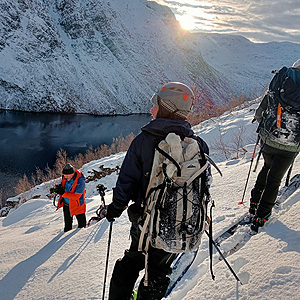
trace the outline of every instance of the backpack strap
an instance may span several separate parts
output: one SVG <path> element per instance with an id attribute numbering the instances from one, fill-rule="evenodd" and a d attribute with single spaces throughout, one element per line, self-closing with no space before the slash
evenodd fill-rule
<path id="1" fill-rule="evenodd" d="M 192 176 L 186 181 L 186 185 L 190 185 L 191 182 L 195 180 L 195 178 L 196 178 L 205 171 L 208 166 L 208 161 L 206 161 L 204 165 Z"/>
<path id="2" fill-rule="evenodd" d="M 144 282 L 144 286 L 148 286 L 148 253 L 150 242 L 150 241 L 152 237 L 149 233 L 149 226 L 151 214 L 152 209 L 153 209 L 157 202 L 157 199 L 161 199 L 162 195 L 164 191 L 165 181 L 163 183 L 155 188 L 150 189 L 149 193 L 147 196 L 146 201 L 152 194 L 152 193 L 160 189 L 160 193 L 156 200 L 152 201 L 151 201 L 149 206 L 145 212 L 146 214 L 146 218 L 141 229 L 141 233 L 140 235 L 138 247 L 138 251 L 142 251 L 145 256 L 145 269 Z M 146 236 L 146 241 L 145 239 Z"/>
<path id="3" fill-rule="evenodd" d="M 176 166 L 177 170 L 177 174 L 180 178 L 181 174 L 181 169 L 179 165 L 174 158 L 160 148 L 159 148 L 158 144 L 155 148 L 157 151 L 168 159 Z"/>

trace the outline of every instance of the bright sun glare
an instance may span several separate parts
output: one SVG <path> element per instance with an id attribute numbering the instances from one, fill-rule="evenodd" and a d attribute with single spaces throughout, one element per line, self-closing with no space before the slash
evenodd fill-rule
<path id="1" fill-rule="evenodd" d="M 192 17 L 188 15 L 181 15 L 183 16 L 178 16 L 178 21 L 179 21 L 182 28 L 187 30 L 191 30 L 195 28 L 195 25 L 193 17 Z"/>

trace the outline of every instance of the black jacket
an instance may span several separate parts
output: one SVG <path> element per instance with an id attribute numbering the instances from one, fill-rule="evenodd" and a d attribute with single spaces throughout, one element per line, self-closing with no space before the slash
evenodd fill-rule
<path id="1" fill-rule="evenodd" d="M 193 131 L 190 124 L 186 121 L 171 119 L 156 119 L 145 125 L 141 130 L 142 131 L 132 142 L 128 150 L 122 165 L 116 186 L 113 190 L 113 199 L 114 207 L 120 210 L 125 209 L 131 199 L 137 204 L 142 204 L 145 197 L 151 171 L 154 154 L 155 146 L 171 132 L 178 134 L 182 139 L 185 137 L 190 137 L 194 135 L 202 147 L 205 153 L 209 154 L 209 150 L 207 144 L 200 138 L 195 136 Z"/>

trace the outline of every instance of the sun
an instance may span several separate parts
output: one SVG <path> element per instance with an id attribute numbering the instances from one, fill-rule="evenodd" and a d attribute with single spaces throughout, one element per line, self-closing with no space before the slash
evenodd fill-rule
<path id="1" fill-rule="evenodd" d="M 189 15 L 179 15 L 181 16 L 177 16 L 177 18 L 182 28 L 186 30 L 190 30 L 195 29 L 196 25 L 195 27 L 195 21 L 193 17 Z"/>

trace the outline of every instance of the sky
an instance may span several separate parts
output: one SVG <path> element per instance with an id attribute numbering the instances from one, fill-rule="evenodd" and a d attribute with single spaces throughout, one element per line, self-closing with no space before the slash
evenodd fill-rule
<path id="1" fill-rule="evenodd" d="M 205 1 L 193 0 L 155 0 L 160 3 L 169 6 L 173 11 L 177 19 L 185 29 L 193 31 L 210 32 L 218 33 L 237 34 L 244 36 L 254 42 L 289 41 L 289 42 L 300 43 L 300 29 L 299 25 L 300 9 L 300 0 L 245 0 L 241 1 L 237 0 L 209 0 Z"/>
<path id="2" fill-rule="evenodd" d="M 63 233 L 63 214 L 61 210 L 56 211 L 51 200 L 46 195 L 55 182 L 50 181 L 12 199 L 27 199 L 27 201 L 4 218 L 0 218 L 0 283 L 1 299 L 10 300 L 67 300 L 71 299 L 86 300 L 101 300 L 102 296 L 109 235 L 109 222 L 103 220 L 87 228 L 76 229 L 77 221 L 73 223 L 74 230 Z M 291 195 L 273 212 L 271 217 L 257 235 L 248 236 L 249 228 L 241 226 L 232 237 L 221 243 L 220 248 L 224 253 L 239 244 L 238 248 L 226 258 L 243 284 L 238 283 L 216 251 L 213 258 L 215 281 L 210 278 L 207 238 L 204 236 L 196 258 L 189 270 L 166 300 L 238 300 L 300 299 L 300 225 L 299 221 L 300 201 L 300 188 Z M 241 217 L 247 211 L 250 192 L 254 184 L 257 173 L 251 172 L 245 199 L 245 205 L 237 205 L 242 197 L 256 138 L 256 125 L 251 122 L 256 104 L 238 111 L 228 112 L 218 118 L 214 118 L 199 124 L 193 128 L 196 134 L 202 137 L 210 146 L 210 154 L 223 173 L 223 177 L 219 176 L 213 167 L 213 181 L 210 192 L 215 204 L 213 215 L 213 230 L 215 239 Z M 108 264 L 107 280 L 104 299 L 108 299 L 109 282 L 115 261 L 122 256 L 130 242 L 129 235 L 130 224 L 126 211 L 113 224 Z M 106 204 L 110 203 L 117 176 L 115 172 L 110 175 L 87 183 L 87 219 L 91 218 L 100 204 L 100 197 L 95 188 L 99 183 L 107 187 L 105 198 Z M 243 126 L 243 143 L 247 151 L 245 156 L 240 156 L 236 159 L 225 159 L 221 152 L 213 147 L 214 142 L 218 140 L 221 132 L 225 143 L 230 148 L 235 134 Z M 125 152 L 85 164 L 81 170 L 86 176 L 91 175 L 92 170 L 98 170 L 101 165 L 112 168 L 122 163 Z M 296 158 L 291 178 L 300 171 L 300 156 Z M 262 168 L 263 162 L 261 158 L 258 168 Z"/>

